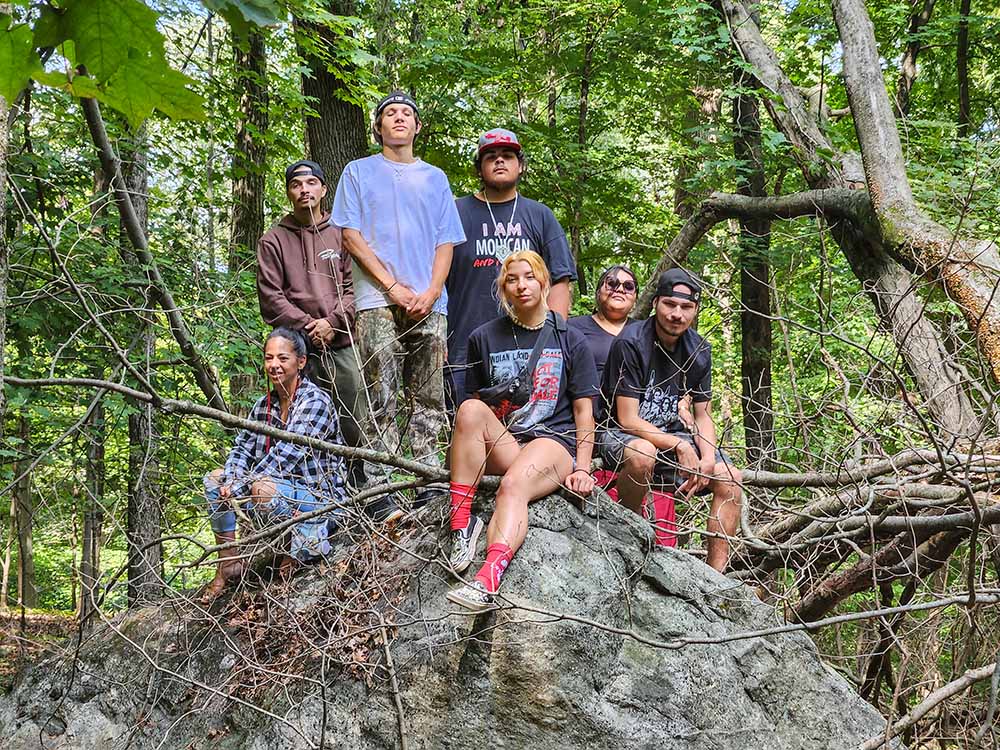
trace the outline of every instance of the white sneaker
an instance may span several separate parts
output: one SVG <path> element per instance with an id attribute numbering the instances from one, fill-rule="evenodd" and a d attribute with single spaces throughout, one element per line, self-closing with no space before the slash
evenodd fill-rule
<path id="1" fill-rule="evenodd" d="M 475 556 L 476 544 L 484 526 L 483 522 L 477 515 L 471 515 L 468 525 L 463 529 L 452 531 L 452 545 L 449 563 L 454 573 L 459 574 L 468 568 Z"/>
<path id="2" fill-rule="evenodd" d="M 473 612 L 482 612 L 496 608 L 493 595 L 487 592 L 482 583 L 477 580 L 469 584 L 463 584 L 458 588 L 447 592 L 446 596 L 448 600 Z"/>

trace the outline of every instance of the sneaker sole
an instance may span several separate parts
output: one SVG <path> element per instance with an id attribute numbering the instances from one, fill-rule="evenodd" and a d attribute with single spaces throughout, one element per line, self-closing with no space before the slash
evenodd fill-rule
<path id="1" fill-rule="evenodd" d="M 463 598 L 458 591 L 450 591 L 446 593 L 446 598 L 450 601 L 472 612 L 477 613 L 493 610 L 498 608 L 495 602 L 483 603 L 478 601 L 474 601 Z"/>
<path id="2" fill-rule="evenodd" d="M 482 532 L 484 525 L 481 519 L 477 517 L 477 521 L 470 539 L 469 545 L 470 553 L 467 560 L 462 561 L 459 565 L 455 565 L 449 560 L 452 570 L 457 574 L 464 572 L 469 566 L 475 558 L 475 551 L 479 536 Z"/>

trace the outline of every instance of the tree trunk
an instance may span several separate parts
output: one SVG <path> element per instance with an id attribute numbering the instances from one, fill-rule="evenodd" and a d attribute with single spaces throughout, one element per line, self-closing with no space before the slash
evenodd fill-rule
<path id="1" fill-rule="evenodd" d="M 11 492 L 9 507 L 9 516 L 5 524 L 6 530 L 2 566 L 2 578 L 0 578 L 0 611 L 6 611 L 9 606 L 9 590 L 11 575 L 12 551 L 16 537 L 16 503 L 15 496 Z"/>
<path id="2" fill-rule="evenodd" d="M 369 142 L 367 116 L 360 107 L 344 99 L 345 89 L 343 79 L 352 74 L 350 69 L 338 68 L 331 51 L 338 43 L 336 35 L 329 29 L 298 20 L 296 24 L 318 36 L 318 44 L 314 54 L 308 56 L 300 49 L 306 59 L 308 71 L 303 72 L 301 80 L 303 94 L 308 97 L 317 114 L 306 118 L 306 147 L 309 157 L 321 165 L 327 178 L 328 194 L 323 208 L 329 210 L 337 183 L 343 170 L 349 162 L 367 155 Z M 340 15 L 353 15 L 354 7 L 352 0 L 335 0 L 328 5 L 329 12 Z"/>
<path id="3" fill-rule="evenodd" d="M 162 532 L 161 492 L 159 482 L 158 433 L 152 405 L 128 399 L 133 410 L 128 417 L 129 446 L 128 497 L 126 524 L 128 560 L 127 566 L 128 576 L 127 596 L 130 605 L 142 604 L 155 599 L 161 588 L 162 545 L 157 542 Z M 145 130 L 136 133 L 129 146 L 122 146 L 123 176 L 138 220 L 145 233 L 148 223 L 148 178 Z M 143 358 L 137 367 L 148 382 L 153 374 L 149 364 L 155 353 L 155 336 L 149 303 L 154 290 L 147 288 L 141 307 L 144 311 L 138 320 L 138 337 L 143 343 Z M 132 254 L 124 227 L 120 231 L 123 255 Z"/>
<path id="4" fill-rule="evenodd" d="M 8 303 L 7 287 L 9 274 L 9 257 L 10 249 L 6 226 L 6 211 L 7 163 L 9 143 L 9 106 L 4 97 L 0 95 L 0 384 L 5 373 L 5 354 L 7 325 L 6 314 Z M 6 402 L 4 388 L 0 385 L 0 446 L 4 445 L 4 429 L 6 413 Z M 0 12 L 8 12 L 12 6 L 0 2 Z M 4 599 L 0 604 L 6 604 Z"/>
<path id="5" fill-rule="evenodd" d="M 233 34 L 234 62 L 237 73 L 237 85 L 240 89 L 239 116 L 232 167 L 234 201 L 228 265 L 231 274 L 254 267 L 256 243 L 264 232 L 264 204 L 266 169 L 266 136 L 268 124 L 267 51 L 263 31 L 252 26 L 246 35 Z"/>
<path id="6" fill-rule="evenodd" d="M 570 244 L 577 270 L 578 284 L 581 294 L 587 294 L 587 284 L 581 263 L 583 200 L 588 174 L 586 166 L 587 138 L 587 122 L 593 58 L 598 33 L 596 20 L 591 19 L 585 44 L 581 71 L 578 102 L 577 145 L 580 168 L 576 177 L 577 185 L 571 205 L 570 230 Z"/>
<path id="7" fill-rule="evenodd" d="M 960 0 L 956 53 L 956 72 L 958 88 L 958 106 L 957 121 L 959 136 L 967 135 L 971 122 L 968 66 L 969 56 L 969 25 L 968 18 L 971 12 L 971 0 Z"/>
<path id="8" fill-rule="evenodd" d="M 959 369 L 948 354 L 941 334 L 923 313 L 924 304 L 916 294 L 913 277 L 890 253 L 890 242 L 898 233 L 885 234 L 874 220 L 874 213 L 884 201 L 884 194 L 871 184 L 869 165 L 866 160 L 865 168 L 871 205 L 868 215 L 835 224 L 831 230 L 861 284 L 872 301 L 884 328 L 892 334 L 896 345 L 922 396 L 928 412 L 936 427 L 954 435 L 967 436 L 978 431 L 978 418 L 966 391 Z M 757 77 L 765 88 L 776 95 L 764 100 L 772 119 L 789 141 L 807 183 L 814 189 L 853 187 L 855 177 L 834 166 L 836 162 L 824 155 L 836 152 L 813 118 L 803 96 L 780 67 L 773 51 L 764 41 L 742 3 L 731 0 L 721 0 L 734 41 L 742 56 L 753 65 Z M 883 149 L 883 145 L 862 143 L 862 151 Z M 881 77 L 878 84 L 883 100 L 888 100 Z M 890 122 L 886 125 L 899 140 L 890 111 Z M 841 39 L 848 44 L 842 29 Z"/>
<path id="9" fill-rule="evenodd" d="M 922 7 L 911 16 L 909 30 L 909 39 L 900 64 L 900 73 L 896 93 L 896 107 L 900 116 L 905 116 L 909 113 L 910 93 L 917 74 L 917 58 L 923 46 L 920 40 L 919 35 L 930 19 L 936 0 L 923 0 Z"/>
<path id="10" fill-rule="evenodd" d="M 87 440 L 86 471 L 83 531 L 80 571 L 80 597 L 79 620 L 82 626 L 87 626 L 96 610 L 100 575 L 100 555 L 103 521 L 103 503 L 105 472 L 104 456 L 105 448 L 105 426 L 103 401 L 98 401 L 84 430 Z"/>
<path id="11" fill-rule="evenodd" d="M 744 219 L 740 220 L 739 258 L 740 264 L 741 373 L 743 416 L 748 467 L 768 469 L 775 450 L 773 424 L 771 359 L 772 351 L 769 250 L 770 246 L 770 221 L 766 219 Z M 734 155 L 737 162 L 737 194 L 763 198 L 767 193 L 761 137 L 758 98 L 747 89 L 757 89 L 758 83 L 738 66 L 735 75 L 735 84 L 740 93 L 733 102 Z"/>
<path id="12" fill-rule="evenodd" d="M 19 418 L 18 435 L 21 441 L 20 449 L 26 458 L 14 464 L 15 476 L 25 475 L 18 480 L 13 489 L 16 511 L 18 546 L 18 596 L 21 606 L 34 608 L 38 606 L 38 595 L 36 586 L 33 544 L 33 521 L 34 511 L 31 488 L 31 473 L 27 470 L 30 463 L 29 452 L 31 423 L 22 414 Z"/>

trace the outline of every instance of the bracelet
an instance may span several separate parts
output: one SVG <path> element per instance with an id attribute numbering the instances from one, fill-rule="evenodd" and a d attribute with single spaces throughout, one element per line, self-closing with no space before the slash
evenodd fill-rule
<path id="1" fill-rule="evenodd" d="M 398 283 L 398 279 L 390 285 L 385 289 L 384 294 L 388 294 Z"/>

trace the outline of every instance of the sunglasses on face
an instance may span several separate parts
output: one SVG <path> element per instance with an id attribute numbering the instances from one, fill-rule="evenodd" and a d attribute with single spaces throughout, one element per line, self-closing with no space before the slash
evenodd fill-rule
<path id="1" fill-rule="evenodd" d="M 636 291 L 637 287 L 634 281 L 630 280 L 621 281 L 616 278 L 608 277 L 604 282 L 608 289 L 613 292 L 618 290 L 620 288 L 626 293 L 633 293 Z"/>

